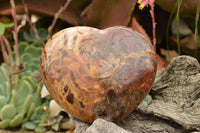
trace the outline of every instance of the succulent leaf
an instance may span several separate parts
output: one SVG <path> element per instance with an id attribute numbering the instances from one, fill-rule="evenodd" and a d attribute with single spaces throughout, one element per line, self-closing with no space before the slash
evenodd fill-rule
<path id="1" fill-rule="evenodd" d="M 34 131 L 37 133 L 42 133 L 46 131 L 46 128 L 42 126 L 37 126 Z"/>
<path id="2" fill-rule="evenodd" d="M 27 97 L 24 103 L 24 113 L 26 114 L 27 113 L 29 109 L 32 104 L 33 100 L 33 96 L 31 95 L 27 96 Z"/>
<path id="3" fill-rule="evenodd" d="M 6 94 L 7 101 L 10 101 L 11 95 L 11 91 L 12 93 L 11 88 L 11 86 L 9 82 L 10 81 L 5 81 L 5 88 L 7 93 Z"/>
<path id="4" fill-rule="evenodd" d="M 37 88 L 37 85 L 36 84 L 32 78 L 27 76 L 23 76 L 22 80 L 24 80 L 28 81 L 31 85 L 33 89 L 33 91 L 34 93 Z"/>
<path id="5" fill-rule="evenodd" d="M 41 99 L 40 94 L 39 96 L 37 92 L 36 92 L 31 95 L 34 97 L 33 101 L 36 106 L 36 107 L 40 105 L 41 107 Z"/>
<path id="6" fill-rule="evenodd" d="M 25 52 L 31 54 L 32 57 L 40 57 L 41 54 L 43 49 L 39 47 L 37 47 L 30 45 L 30 46 L 25 48 Z"/>
<path id="7" fill-rule="evenodd" d="M 6 120 L 0 121 L 0 128 L 3 129 L 7 128 L 9 125 L 10 119 L 8 119 Z"/>
<path id="8" fill-rule="evenodd" d="M 34 42 L 29 45 L 31 45 L 36 47 L 40 47 L 41 49 L 42 44 L 39 42 Z"/>
<path id="9" fill-rule="evenodd" d="M 12 119 L 16 114 L 16 109 L 15 108 L 12 104 L 8 104 L 4 106 L 1 110 L 1 114 L 0 115 L 1 115 L 1 119 L 3 120 Z"/>
<path id="10" fill-rule="evenodd" d="M 19 88 L 14 89 L 12 95 L 13 95 L 12 97 L 12 101 L 17 110 L 17 112 L 21 113 L 23 112 L 23 108 L 25 99 L 28 95 L 32 94 L 33 90 L 33 88 L 29 82 L 25 80 L 21 80 L 20 82 L 22 83 L 19 84 Z"/>
<path id="11" fill-rule="evenodd" d="M 36 52 L 34 51 L 37 51 L 37 48 L 33 46 L 30 46 L 25 48 L 25 52 L 30 54 L 32 57 L 37 56 L 38 56 Z M 41 53 L 40 52 L 40 54 L 41 54 Z"/>
<path id="12" fill-rule="evenodd" d="M 4 87 L 0 84 L 0 96 L 6 96 L 6 91 Z"/>
<path id="13" fill-rule="evenodd" d="M 30 64 L 29 66 L 31 69 L 38 70 L 39 69 L 39 65 L 34 64 Z"/>
<path id="14" fill-rule="evenodd" d="M 27 76 L 32 77 L 33 76 L 33 72 L 30 70 L 28 70 L 22 73 L 24 74 L 21 76 Z"/>
<path id="15" fill-rule="evenodd" d="M 21 56 L 21 60 L 22 64 L 24 61 L 26 65 L 27 64 L 31 63 L 32 58 L 31 54 L 27 53 L 25 53 Z"/>
<path id="16" fill-rule="evenodd" d="M 40 63 L 40 59 L 38 58 L 33 58 L 32 60 L 33 64 L 41 64 Z M 39 66 L 40 65 L 38 65 L 38 66 Z M 38 68 L 38 70 L 39 70 L 39 69 Z"/>
<path id="17" fill-rule="evenodd" d="M 5 82 L 6 80 L 9 81 L 8 71 L 7 70 L 5 64 L 2 64 L 1 68 L 0 66 L 0 73 L 2 80 L 3 78 Z"/>
<path id="18" fill-rule="evenodd" d="M 4 84 L 0 84 L 0 96 L 2 96 L 6 97 L 6 98 L 8 102 L 11 96 L 11 87 L 9 82 L 7 81 L 5 81 Z"/>
<path id="19" fill-rule="evenodd" d="M 23 55 L 24 51 L 25 53 L 25 48 L 28 47 L 29 44 L 26 42 L 23 42 L 19 43 L 19 48 L 18 46 L 19 50 L 19 54 L 20 56 Z"/>
<path id="20" fill-rule="evenodd" d="M 0 96 L 0 110 L 1 110 L 3 106 L 7 104 L 7 100 L 6 97 L 2 96 Z"/>
<path id="21" fill-rule="evenodd" d="M 40 95 L 43 84 L 43 82 L 37 83 L 37 80 L 32 78 L 34 75 L 40 73 L 40 66 L 39 68 L 40 61 L 40 57 L 43 49 L 41 44 L 36 37 L 34 33 L 30 29 L 30 34 L 24 33 L 25 39 L 33 43 L 31 44 L 24 42 L 19 42 L 19 48 L 20 64 L 24 64 L 23 72 L 19 74 L 19 81 L 15 84 L 11 86 L 9 76 L 5 63 L 0 64 L 0 128 L 5 128 L 16 127 L 21 125 L 22 129 L 27 130 L 33 130 L 38 133 L 46 131 L 47 127 L 39 126 L 39 125 L 46 115 L 45 123 L 46 121 L 52 122 L 50 118 L 48 113 L 44 110 L 44 106 L 49 106 L 49 99 L 42 103 L 42 100 Z M 38 31 L 43 40 L 46 40 L 47 32 L 43 29 Z M 52 118 L 55 121 L 49 126 L 53 127 L 53 124 L 57 130 L 59 127 L 55 124 L 59 123 L 57 117 L 56 119 Z M 13 57 L 15 60 L 15 54 L 13 50 Z"/>
<path id="22" fill-rule="evenodd" d="M 18 114 L 10 121 L 9 126 L 12 127 L 16 127 L 22 124 L 24 116 L 24 115 L 25 114 L 22 113 Z"/>
<path id="23" fill-rule="evenodd" d="M 29 42 L 32 42 L 33 40 L 31 36 L 26 32 L 23 32 L 24 39 Z"/>
<path id="24" fill-rule="evenodd" d="M 42 89 L 43 85 L 43 81 L 42 81 L 38 84 L 37 85 L 37 89 L 39 97 L 41 94 Z"/>
<path id="25" fill-rule="evenodd" d="M 6 80 L 3 75 L 1 71 L 1 68 L 0 70 L 0 77 L 1 81 L 0 79 L 0 85 L 3 85 Z"/>
<path id="26" fill-rule="evenodd" d="M 37 126 L 34 122 L 29 121 L 27 122 L 26 122 L 23 124 L 23 128 L 26 130 L 34 130 Z"/>
<path id="27" fill-rule="evenodd" d="M 142 102 L 144 106 L 147 106 L 152 100 L 152 99 L 151 95 L 148 94 L 143 101 L 144 102 Z"/>
<path id="28" fill-rule="evenodd" d="M 41 28 L 37 30 L 39 31 L 38 32 L 39 36 L 43 39 L 41 40 L 46 40 L 48 35 L 48 31 L 46 29 L 42 28 Z"/>
<path id="29" fill-rule="evenodd" d="M 27 113 L 27 117 L 32 117 L 30 116 L 34 113 L 35 109 L 35 103 L 32 103 Z"/>
<path id="30" fill-rule="evenodd" d="M 43 106 L 38 106 L 35 110 L 35 111 L 31 117 L 31 120 L 38 124 L 39 124 L 43 117 L 42 116 L 48 113 L 44 110 Z"/>

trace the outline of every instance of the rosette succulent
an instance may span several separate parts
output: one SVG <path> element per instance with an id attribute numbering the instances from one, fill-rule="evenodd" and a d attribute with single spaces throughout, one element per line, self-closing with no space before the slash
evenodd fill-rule
<path id="1" fill-rule="evenodd" d="M 36 132 L 43 132 L 47 130 L 52 130 L 52 129 L 56 131 L 60 130 L 60 126 L 63 121 L 63 116 L 59 114 L 55 116 L 51 116 L 48 110 L 49 106 L 50 99 L 45 98 L 41 99 L 41 90 L 43 85 L 43 81 L 38 83 L 38 79 L 32 78 L 36 75 L 40 75 L 40 58 L 43 48 L 40 42 L 36 38 L 31 30 L 29 35 L 24 32 L 23 34 L 25 41 L 19 43 L 18 47 L 19 51 L 19 62 L 20 66 L 18 66 L 18 70 L 12 73 L 12 80 L 16 83 L 12 84 L 10 81 L 10 75 L 8 71 L 5 63 L 0 64 L 0 129 L 19 128 L 25 130 L 33 130 Z M 47 31 L 39 29 L 39 33 L 45 41 L 45 33 L 47 37 Z M 15 58 L 16 55 L 14 51 L 11 55 Z"/>
<path id="2" fill-rule="evenodd" d="M 0 65 L 0 118 L 0 128 L 16 127 L 29 120 L 34 113 L 37 107 L 41 106 L 42 105 L 42 101 L 40 96 L 40 92 L 42 87 L 43 82 L 37 83 L 36 79 L 33 79 L 32 76 L 37 73 L 39 73 L 39 66 L 37 65 L 39 61 L 40 54 L 42 50 L 42 48 L 34 45 L 29 45 L 26 43 L 20 43 L 19 46 L 20 58 L 20 62 L 24 64 L 24 70 L 25 70 L 21 75 L 20 73 L 18 83 L 14 84 L 15 85 L 10 84 L 9 79 L 9 75 L 5 64 Z"/>

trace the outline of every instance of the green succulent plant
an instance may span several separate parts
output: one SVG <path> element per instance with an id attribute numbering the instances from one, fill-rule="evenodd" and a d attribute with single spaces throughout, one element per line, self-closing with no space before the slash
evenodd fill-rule
<path id="1" fill-rule="evenodd" d="M 22 35 L 23 37 L 26 41 L 27 42 L 32 42 L 30 43 L 35 42 L 40 42 L 37 37 L 34 33 L 32 29 L 31 30 L 30 28 L 29 33 L 25 32 L 21 33 L 24 35 Z M 47 30 L 43 28 L 40 28 L 37 30 L 39 35 L 43 41 L 47 41 L 48 31 Z"/>
<path id="2" fill-rule="evenodd" d="M 146 106 L 150 104 L 152 100 L 152 97 L 149 93 L 145 98 L 142 103 L 145 107 Z"/>
<path id="3" fill-rule="evenodd" d="M 43 84 L 42 82 L 38 83 L 37 83 L 36 79 L 33 79 L 32 76 L 37 73 L 39 73 L 39 63 L 40 55 L 42 51 L 42 48 L 34 45 L 29 45 L 26 43 L 20 43 L 19 45 L 20 59 L 20 63 L 24 63 L 24 73 L 21 74 L 18 82 L 17 84 L 11 85 L 9 81 L 9 75 L 5 64 L 0 65 L 0 118 L 0 128 L 16 127 L 29 120 L 34 113 L 36 108 L 42 105 L 42 101 L 40 96 L 40 92 Z"/>
<path id="4" fill-rule="evenodd" d="M 0 128 L 2 129 L 13 128 L 18 127 L 24 130 L 33 130 L 39 133 L 43 132 L 47 130 L 52 130 L 58 131 L 60 128 L 61 121 L 63 117 L 60 115 L 52 117 L 44 108 L 47 107 L 48 109 L 50 99 L 41 99 L 40 95 L 43 84 L 43 82 L 38 83 L 37 79 L 34 79 L 33 76 L 40 73 L 40 57 L 43 49 L 41 44 L 34 35 L 32 31 L 30 31 L 30 35 L 24 32 L 24 37 L 25 41 L 19 43 L 18 47 L 19 51 L 19 63 L 21 67 L 18 74 L 18 78 L 17 83 L 11 84 L 9 74 L 5 63 L 0 64 Z M 45 35 L 48 36 L 44 30 L 38 30 L 45 41 Z M 15 54 L 16 53 L 12 52 L 13 58 L 15 58 Z M 13 75 L 13 79 L 17 76 Z"/>

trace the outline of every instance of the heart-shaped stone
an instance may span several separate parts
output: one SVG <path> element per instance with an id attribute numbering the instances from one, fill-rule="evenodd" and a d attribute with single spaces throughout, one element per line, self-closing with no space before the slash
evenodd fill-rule
<path id="1" fill-rule="evenodd" d="M 156 55 L 150 42 L 141 34 L 128 28 L 122 27 L 113 27 L 102 30 L 99 30 L 95 28 L 87 27 L 82 27 L 67 28 L 57 33 L 49 40 L 45 46 L 41 56 L 41 60 L 40 64 L 43 81 L 51 95 L 60 106 L 73 116 L 85 122 L 89 123 L 98 118 L 102 118 L 111 121 L 119 121 L 125 117 L 138 106 L 149 92 L 155 77 L 157 64 Z"/>

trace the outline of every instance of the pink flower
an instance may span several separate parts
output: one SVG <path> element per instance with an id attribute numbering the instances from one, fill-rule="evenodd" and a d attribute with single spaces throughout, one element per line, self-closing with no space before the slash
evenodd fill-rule
<path id="1" fill-rule="evenodd" d="M 138 0 L 137 3 L 141 5 L 138 6 L 140 7 L 138 8 L 142 10 L 145 6 L 150 5 L 152 5 L 153 4 L 155 0 Z"/>

